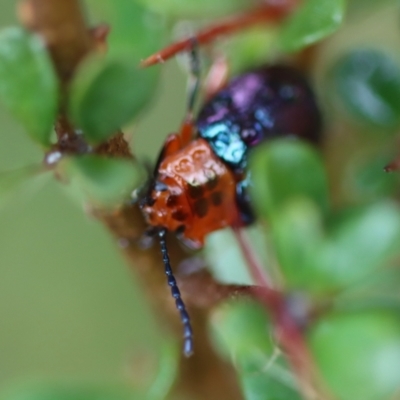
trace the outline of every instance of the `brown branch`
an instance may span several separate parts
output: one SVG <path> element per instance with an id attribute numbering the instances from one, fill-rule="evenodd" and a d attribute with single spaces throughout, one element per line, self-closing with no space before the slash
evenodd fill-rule
<path id="1" fill-rule="evenodd" d="M 209 274 L 202 273 L 194 276 L 177 277 L 182 287 L 182 292 L 192 317 L 195 336 L 195 355 L 188 359 L 182 359 L 180 375 L 175 389 L 183 398 L 198 399 L 240 400 L 242 398 L 234 370 L 230 365 L 221 360 L 209 342 L 208 333 L 208 309 L 224 298 L 248 292 L 244 287 L 225 287 L 214 282 Z M 63 94 L 65 100 L 69 83 L 79 62 L 90 52 L 96 50 L 96 38 L 92 38 L 90 32 L 96 32 L 88 28 L 83 16 L 80 2 L 76 0 L 24 0 L 19 7 L 19 15 L 22 22 L 27 28 L 42 35 L 49 48 L 56 69 L 58 73 Z M 165 279 L 161 257 L 157 249 L 143 250 L 139 244 L 146 226 L 140 211 L 136 206 L 127 205 L 113 212 L 94 210 L 93 215 L 101 221 L 115 238 L 132 269 L 142 282 L 146 293 L 165 329 L 173 333 L 180 338 L 182 334 L 180 322 Z M 72 124 L 61 110 L 56 126 L 58 141 L 51 151 L 58 151 L 62 153 L 85 153 L 85 143 L 78 139 Z M 108 142 L 98 147 L 96 152 L 113 157 L 132 157 L 128 144 L 118 131 Z M 187 256 L 175 239 L 169 238 L 172 265 L 178 265 Z M 204 296 L 198 295 L 206 289 L 208 301 L 204 302 Z M 65 109 L 60 103 L 60 110 Z"/>
<path id="2" fill-rule="evenodd" d="M 27 29 L 38 33 L 45 39 L 47 46 L 54 61 L 54 64 L 62 82 L 69 81 L 73 74 L 77 65 L 87 54 L 92 48 L 93 42 L 82 13 L 81 5 L 78 1 L 64 0 L 54 0 L 50 1 L 36 0 L 30 0 L 20 3 L 18 10 L 18 14 L 21 21 Z"/>
<path id="3" fill-rule="evenodd" d="M 214 399 L 229 400 L 241 399 L 240 391 L 233 369 L 219 358 L 209 341 L 208 334 L 208 310 L 222 300 L 242 293 L 249 294 L 250 289 L 236 286 L 227 287 L 214 282 L 210 275 L 203 271 L 194 275 L 184 276 L 177 276 L 178 282 L 192 319 L 195 338 L 195 355 L 187 359 L 182 356 L 180 380 L 177 384 L 177 391 L 185 394 L 190 399 Z M 170 295 L 169 288 L 166 284 L 161 258 L 158 249 L 144 250 L 139 245 L 143 232 L 146 227 L 140 211 L 137 207 L 132 206 L 123 208 L 113 214 L 101 213 L 97 212 L 97 217 L 104 222 L 122 245 L 127 260 L 134 271 L 144 283 L 147 296 L 157 313 L 164 327 L 169 331 L 174 333 L 178 339 L 182 337 L 181 323 Z M 170 257 L 173 265 L 177 265 L 188 256 L 172 236 L 169 240 Z"/>

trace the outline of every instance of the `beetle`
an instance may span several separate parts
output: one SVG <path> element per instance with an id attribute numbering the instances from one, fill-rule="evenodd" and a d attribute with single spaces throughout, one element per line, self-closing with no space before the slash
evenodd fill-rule
<path id="1" fill-rule="evenodd" d="M 162 51 L 144 62 L 145 67 L 168 55 L 188 49 L 191 55 L 191 72 L 195 79 L 189 94 L 187 115 L 179 132 L 168 136 L 157 160 L 152 177 L 139 203 L 144 216 L 153 234 L 157 235 L 160 243 L 165 272 L 184 327 L 184 355 L 189 356 L 193 351 L 193 334 L 190 319 L 171 268 L 166 242 L 166 232 L 175 232 L 183 242 L 195 249 L 203 247 L 205 238 L 209 233 L 228 227 L 246 226 L 255 220 L 247 194 L 248 177 L 246 172 L 248 153 L 261 142 L 284 136 L 304 139 L 316 145 L 320 140 L 321 118 L 315 97 L 306 79 L 298 69 L 287 65 L 274 65 L 264 66 L 244 72 L 218 88 L 203 105 L 197 115 L 193 118 L 193 106 L 199 87 L 199 64 L 196 49 L 201 35 L 184 41 L 182 47 L 170 46 L 175 51 Z"/>

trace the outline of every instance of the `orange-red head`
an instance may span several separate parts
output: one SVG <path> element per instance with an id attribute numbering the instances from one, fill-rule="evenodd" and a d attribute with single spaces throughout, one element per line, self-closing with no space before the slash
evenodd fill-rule
<path id="1" fill-rule="evenodd" d="M 141 207 L 149 225 L 156 227 L 165 228 L 170 231 L 179 231 L 185 239 L 195 247 L 200 248 L 204 243 L 204 239 L 207 234 L 216 230 L 232 225 L 237 222 L 238 217 L 235 197 L 236 183 L 233 174 L 218 158 L 204 139 L 198 139 L 189 143 L 186 147 L 167 157 L 162 161 L 157 172 L 156 181 L 150 194 L 148 204 Z"/>

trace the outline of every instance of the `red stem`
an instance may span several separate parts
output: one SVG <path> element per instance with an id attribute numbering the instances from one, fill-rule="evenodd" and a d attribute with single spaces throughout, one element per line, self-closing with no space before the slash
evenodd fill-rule
<path id="1" fill-rule="evenodd" d="M 242 252 L 247 262 L 249 270 L 255 283 L 259 285 L 267 288 L 271 288 L 271 283 L 266 271 L 262 266 L 250 245 L 242 229 L 240 228 L 233 227 L 233 231 L 236 238 L 240 246 Z"/>
<path id="2" fill-rule="evenodd" d="M 315 398 L 315 371 L 311 356 L 301 332 L 288 307 L 284 293 L 280 291 L 273 289 L 270 282 L 267 277 L 265 270 L 259 262 L 244 234 L 240 228 L 233 228 L 234 232 L 255 282 L 259 286 L 253 289 L 254 296 L 263 304 L 267 311 L 271 315 L 276 331 L 276 336 L 284 349 L 291 364 L 297 378 L 301 392 L 305 398 Z"/>
<path id="3" fill-rule="evenodd" d="M 248 12 L 233 16 L 220 22 L 206 28 L 198 32 L 195 36 L 196 42 L 200 45 L 204 45 L 210 43 L 215 40 L 218 36 L 227 35 L 243 30 L 245 28 L 253 26 L 257 24 L 264 24 L 268 22 L 273 23 L 277 23 L 290 14 L 297 4 L 298 0 L 285 0 L 275 4 L 265 4 L 254 9 Z M 178 53 L 189 50 L 193 44 L 193 37 L 176 42 L 140 62 L 142 67 L 146 67 L 160 63 L 165 61 Z"/>

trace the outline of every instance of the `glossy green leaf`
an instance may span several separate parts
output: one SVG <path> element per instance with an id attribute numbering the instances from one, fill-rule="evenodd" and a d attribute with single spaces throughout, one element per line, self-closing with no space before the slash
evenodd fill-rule
<path id="1" fill-rule="evenodd" d="M 307 46 L 315 43 L 326 37 L 336 31 L 342 22 L 345 14 L 346 4 L 346 0 L 304 0 L 297 11 L 283 24 L 279 37 L 280 41 L 280 45 L 283 50 L 290 52 L 300 50 Z"/>
<path id="2" fill-rule="evenodd" d="M 225 16 L 230 13 L 237 12 L 250 6 L 248 5 L 257 3 L 253 0 L 222 0 L 218 1 L 212 0 L 166 0 L 162 1 L 156 0 L 140 0 L 141 3 L 161 13 L 170 17 L 198 17 Z"/>
<path id="3" fill-rule="evenodd" d="M 218 349 L 233 360 L 246 400 L 296 400 L 301 398 L 297 393 L 295 380 L 288 369 L 281 353 L 274 342 L 266 312 L 260 305 L 251 301 L 241 301 L 223 305 L 214 312 L 212 319 L 212 328 Z"/>
<path id="4" fill-rule="evenodd" d="M 144 177 L 142 167 L 131 160 L 106 158 L 94 155 L 85 155 L 72 157 L 62 162 L 61 166 L 73 185 L 76 185 L 83 194 L 92 201 L 104 205 L 111 205 L 118 204 L 125 200 L 129 196 L 132 191 L 142 183 Z"/>
<path id="5" fill-rule="evenodd" d="M 332 89 L 335 90 L 342 107 L 350 116 L 357 119 L 362 122 L 385 128 L 394 128 L 399 126 L 400 122 L 400 69 L 396 62 L 388 55 L 383 52 L 376 50 L 356 50 L 346 55 L 339 60 L 334 67 L 330 75 Z"/>
<path id="6" fill-rule="evenodd" d="M 34 383 L 17 386 L 1 393 L 0 400 L 148 400 L 146 394 L 137 392 L 132 388 L 128 386 L 118 385 L 98 385 L 54 383 Z"/>
<path id="7" fill-rule="evenodd" d="M 154 88 L 153 77 L 149 70 L 140 69 L 129 59 L 107 59 L 91 58 L 81 65 L 71 87 L 70 100 L 70 114 L 76 125 L 81 128 L 86 139 L 92 143 L 100 143 L 106 140 L 116 132 L 120 127 L 129 122 L 147 105 L 152 96 Z"/>
<path id="8" fill-rule="evenodd" d="M 324 169 L 320 158 L 315 150 L 303 142 L 284 139 L 264 144 L 256 148 L 250 159 L 250 169 L 253 184 L 250 193 L 256 209 L 259 215 L 267 219 L 288 201 L 298 197 L 304 197 L 309 199 L 319 206 L 321 210 L 326 211 L 328 207 L 328 187 Z"/>
<path id="9" fill-rule="evenodd" d="M 56 116 L 58 101 L 58 82 L 53 66 L 44 44 L 39 36 L 29 34 L 20 28 L 13 27 L 5 29 L 0 32 L 0 99 L 23 125 L 32 139 L 45 146 L 50 145 L 51 128 Z"/>
<path id="10" fill-rule="evenodd" d="M 397 315 L 382 311 L 366 311 L 358 313 L 340 314 L 327 316 L 318 321 L 309 332 L 309 343 L 319 370 L 334 395 L 341 400 L 352 400 L 356 399 L 371 400 L 383 400 L 394 399 L 400 390 L 400 321 Z"/>

